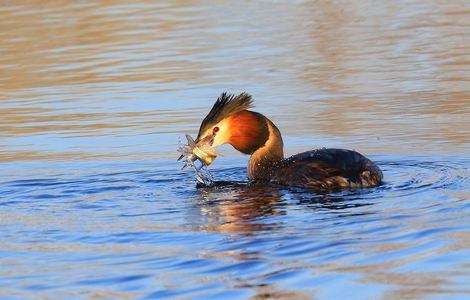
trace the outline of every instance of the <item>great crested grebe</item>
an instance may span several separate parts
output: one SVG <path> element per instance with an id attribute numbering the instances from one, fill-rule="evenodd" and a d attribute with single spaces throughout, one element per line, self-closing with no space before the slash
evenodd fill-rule
<path id="1" fill-rule="evenodd" d="M 342 149 L 318 149 L 297 154 L 285 159 L 283 149 L 283 141 L 279 129 L 266 117 L 260 113 L 248 110 L 253 106 L 252 97 L 245 92 L 236 96 L 222 93 L 208 114 L 203 120 L 192 151 L 205 165 L 209 165 L 216 158 L 216 153 L 212 151 L 205 152 L 200 149 L 209 149 L 228 143 L 242 153 L 251 155 L 248 165 L 248 178 L 255 182 L 267 182 L 284 186 L 303 187 L 320 191 L 335 191 L 347 188 L 373 187 L 381 184 L 383 176 L 379 167 L 367 158 L 355 151 Z"/>

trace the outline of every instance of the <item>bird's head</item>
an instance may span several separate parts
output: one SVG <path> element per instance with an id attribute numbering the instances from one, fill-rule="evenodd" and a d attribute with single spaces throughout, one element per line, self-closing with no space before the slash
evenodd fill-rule
<path id="1" fill-rule="evenodd" d="M 258 113 L 249 110 L 253 105 L 252 97 L 246 93 L 242 93 L 237 96 L 225 93 L 222 93 L 216 101 L 209 113 L 202 121 L 196 141 L 196 150 L 209 146 L 213 148 L 225 144 L 230 144 L 239 151 L 245 154 L 251 154 L 265 144 L 269 136 L 269 131 L 266 117 Z M 215 156 L 211 158 L 205 159 L 201 153 L 193 152 L 208 165 L 215 159 Z"/>

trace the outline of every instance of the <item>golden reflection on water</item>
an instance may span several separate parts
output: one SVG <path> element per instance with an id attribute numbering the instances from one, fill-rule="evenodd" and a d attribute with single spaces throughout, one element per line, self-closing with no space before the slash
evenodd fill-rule
<path id="1" fill-rule="evenodd" d="M 371 154 L 390 153 L 409 154 L 468 153 L 470 146 L 470 60 L 468 56 L 470 40 L 465 38 L 469 29 L 470 12 L 467 1 L 440 2 L 378 3 L 372 1 L 348 2 L 299 2 L 294 5 L 286 3 L 247 2 L 242 5 L 199 3 L 188 1 L 109 1 L 103 2 L 11 1 L 0 6 L 0 134 L 3 139 L 0 161 L 52 159 L 82 159 L 125 155 L 130 158 L 173 159 L 178 135 L 196 132 L 200 121 L 219 93 L 226 90 L 251 92 L 257 100 L 257 110 L 271 117 L 292 142 L 286 145 L 289 153 L 324 146 L 352 148 Z M 120 152 L 111 147 L 104 150 L 88 146 L 98 142 L 82 138 L 99 136 L 128 149 Z M 145 135 L 152 145 L 134 139 Z M 42 144 L 26 137 L 41 137 Z M 153 154 L 149 148 L 158 149 L 158 154 Z"/>
<path id="2" fill-rule="evenodd" d="M 200 191 L 201 201 L 200 199 L 201 210 L 199 215 L 203 216 L 205 220 L 199 223 L 205 224 L 200 227 L 194 229 L 208 231 L 242 233 L 248 233 L 256 231 L 269 230 L 276 228 L 278 224 L 264 224 L 256 222 L 260 217 L 280 215 L 284 213 L 277 207 L 281 198 L 276 192 L 277 188 L 273 187 L 246 188 L 240 187 L 235 187 L 230 191 L 224 190 L 222 195 L 215 193 L 209 189 L 209 191 Z M 220 198 L 225 199 L 220 202 Z"/>
<path id="3" fill-rule="evenodd" d="M 198 62 L 190 61 L 191 48 L 185 48 L 184 34 L 180 40 L 173 35 L 189 22 L 182 12 L 174 11 L 177 7 L 186 7 L 183 1 L 174 3 L 170 1 L 165 4 L 146 1 L 130 2 L 126 1 L 88 2 L 68 2 L 46 1 L 21 3 L 16 1 L 2 7 L 0 11 L 2 18 L 0 25 L 2 29 L 1 39 L 5 55 L 0 58 L 0 64 L 7 67 L 0 69 L 1 86 L 7 90 L 107 82 L 150 81 L 154 83 L 185 82 L 199 77 Z M 158 43 L 167 40 L 171 40 L 171 48 L 165 49 Z M 152 55 L 164 57 L 166 52 L 167 59 L 153 60 Z M 185 72 L 181 72 L 180 65 L 186 65 Z M 166 17 L 166 11 L 173 13 Z M 192 14 L 196 19 L 198 14 Z"/>

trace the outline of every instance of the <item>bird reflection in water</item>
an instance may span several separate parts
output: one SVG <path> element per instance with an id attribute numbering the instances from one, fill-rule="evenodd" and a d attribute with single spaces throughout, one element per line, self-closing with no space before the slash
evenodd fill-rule
<path id="1" fill-rule="evenodd" d="M 293 211 L 299 208 L 309 208 L 313 213 L 322 210 L 337 211 L 344 215 L 346 209 L 369 205 L 370 203 L 361 198 L 362 193 L 358 191 L 340 194 L 321 195 L 310 192 L 304 189 L 285 188 L 271 185 L 251 184 L 244 182 L 216 181 L 209 187 L 199 184 L 197 190 L 200 197 L 197 202 L 197 214 L 196 218 L 201 218 L 200 222 L 193 222 L 197 230 L 250 234 L 254 232 L 279 229 L 284 226 L 287 221 L 285 217 L 289 210 Z"/>
<path id="2" fill-rule="evenodd" d="M 200 197 L 197 203 L 200 215 L 204 219 L 198 229 L 203 230 L 223 232 L 243 232 L 247 233 L 257 231 L 271 230 L 283 225 L 282 223 L 266 217 L 279 216 L 285 214 L 285 202 L 281 201 L 281 195 L 280 190 L 274 187 L 258 186 L 252 186 L 245 183 L 237 182 L 214 182 L 212 187 L 206 187 L 202 186 L 197 189 Z M 269 219 L 269 223 L 265 221 Z"/>

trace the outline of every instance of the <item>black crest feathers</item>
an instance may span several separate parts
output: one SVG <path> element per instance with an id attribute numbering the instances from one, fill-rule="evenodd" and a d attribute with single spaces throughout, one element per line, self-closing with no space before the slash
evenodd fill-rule
<path id="1" fill-rule="evenodd" d="M 228 94 L 224 91 L 218 98 L 212 108 L 208 114 L 204 119 L 201 124 L 199 131 L 198 137 L 210 127 L 216 124 L 225 118 L 234 113 L 249 109 L 249 108 L 253 107 L 253 103 L 252 96 L 244 92 L 236 96 L 232 94 Z"/>

